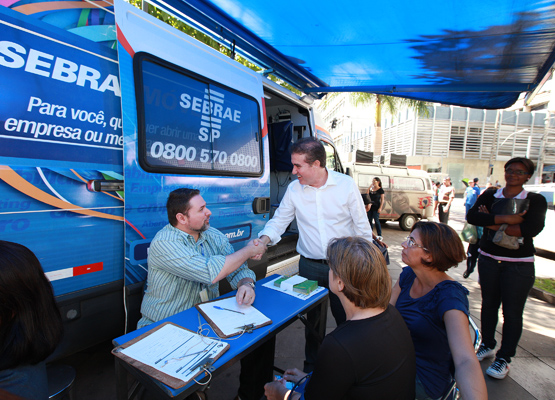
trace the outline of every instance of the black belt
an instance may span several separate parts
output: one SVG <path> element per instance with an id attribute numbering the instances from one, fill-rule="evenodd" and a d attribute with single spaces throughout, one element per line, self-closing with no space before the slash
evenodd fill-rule
<path id="1" fill-rule="evenodd" d="M 328 261 L 325 259 L 313 259 L 302 256 L 304 258 L 309 261 L 316 263 L 320 263 L 326 265 L 328 265 Z"/>

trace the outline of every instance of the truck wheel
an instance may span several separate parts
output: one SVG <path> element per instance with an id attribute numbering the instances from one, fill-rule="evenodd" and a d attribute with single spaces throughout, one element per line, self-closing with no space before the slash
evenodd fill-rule
<path id="1" fill-rule="evenodd" d="M 417 219 L 415 215 L 409 214 L 404 214 L 401 218 L 399 224 L 401 229 L 405 231 L 410 231 L 414 225 L 417 221 Z"/>

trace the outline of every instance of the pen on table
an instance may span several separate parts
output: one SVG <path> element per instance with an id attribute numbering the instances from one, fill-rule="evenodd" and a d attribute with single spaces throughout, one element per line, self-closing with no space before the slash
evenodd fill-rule
<path id="1" fill-rule="evenodd" d="M 228 311 L 238 313 L 244 315 L 246 315 L 242 312 L 238 311 L 225 308 L 217 306 L 213 306 L 215 309 Z"/>

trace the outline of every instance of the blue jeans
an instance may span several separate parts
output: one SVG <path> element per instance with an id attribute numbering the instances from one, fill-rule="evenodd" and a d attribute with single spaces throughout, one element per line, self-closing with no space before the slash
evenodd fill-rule
<path id="1" fill-rule="evenodd" d="M 329 265 L 310 261 L 301 255 L 299 263 L 299 275 L 310 280 L 316 280 L 319 286 L 325 287 L 329 289 Z M 311 332 L 309 328 L 305 328 L 305 337 L 306 341 L 305 348 L 305 353 L 304 372 L 312 372 L 316 359 L 320 344 Z M 330 307 L 337 325 L 346 321 L 346 314 L 338 297 L 330 291 L 329 296 Z M 326 322 L 320 320 L 321 305 L 307 313 L 307 322 L 318 332 L 321 324 Z"/>
<path id="2" fill-rule="evenodd" d="M 516 262 L 498 261 L 480 254 L 478 262 L 478 268 L 482 297 L 481 324 L 484 345 L 492 349 L 496 347 L 495 333 L 498 320 L 498 311 L 501 304 L 503 305 L 503 314 L 502 343 L 495 357 L 504 358 L 508 363 L 516 353 L 516 349 L 522 333 L 523 325 L 523 313 L 528 294 L 535 282 L 535 270 L 533 262 Z"/>
<path id="3" fill-rule="evenodd" d="M 382 236 L 381 223 L 380 225 L 379 216 L 380 215 L 377 210 L 369 210 L 367 214 L 371 227 L 372 231 L 374 228 L 374 224 L 376 227 L 376 231 L 378 236 Z"/>

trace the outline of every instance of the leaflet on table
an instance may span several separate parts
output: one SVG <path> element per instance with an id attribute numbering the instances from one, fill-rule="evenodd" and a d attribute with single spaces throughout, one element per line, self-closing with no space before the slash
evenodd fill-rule
<path id="1" fill-rule="evenodd" d="M 199 304 L 195 305 L 202 313 L 212 327 L 220 330 L 223 337 L 227 337 L 242 333 L 246 326 L 250 326 L 254 329 L 271 323 L 271 320 L 251 305 L 247 306 L 237 304 L 235 296 Z"/>
<path id="2" fill-rule="evenodd" d="M 122 349 L 121 353 L 163 373 L 183 381 L 188 382 L 199 373 L 199 364 L 209 358 L 215 359 L 228 349 L 228 345 L 218 340 L 208 338 L 171 324 L 168 324 L 126 348 Z"/>
<path id="3" fill-rule="evenodd" d="M 301 277 L 297 275 L 290 278 L 286 281 L 284 283 L 292 279 L 291 284 L 285 284 L 284 286 L 282 282 L 281 287 L 274 286 L 274 282 L 282 277 L 280 276 L 262 285 L 263 286 L 292 296 L 300 299 L 305 300 L 324 290 L 325 288 L 320 286 L 309 294 L 300 293 L 293 291 L 293 285 L 300 283 L 306 280 L 306 278 Z"/>

